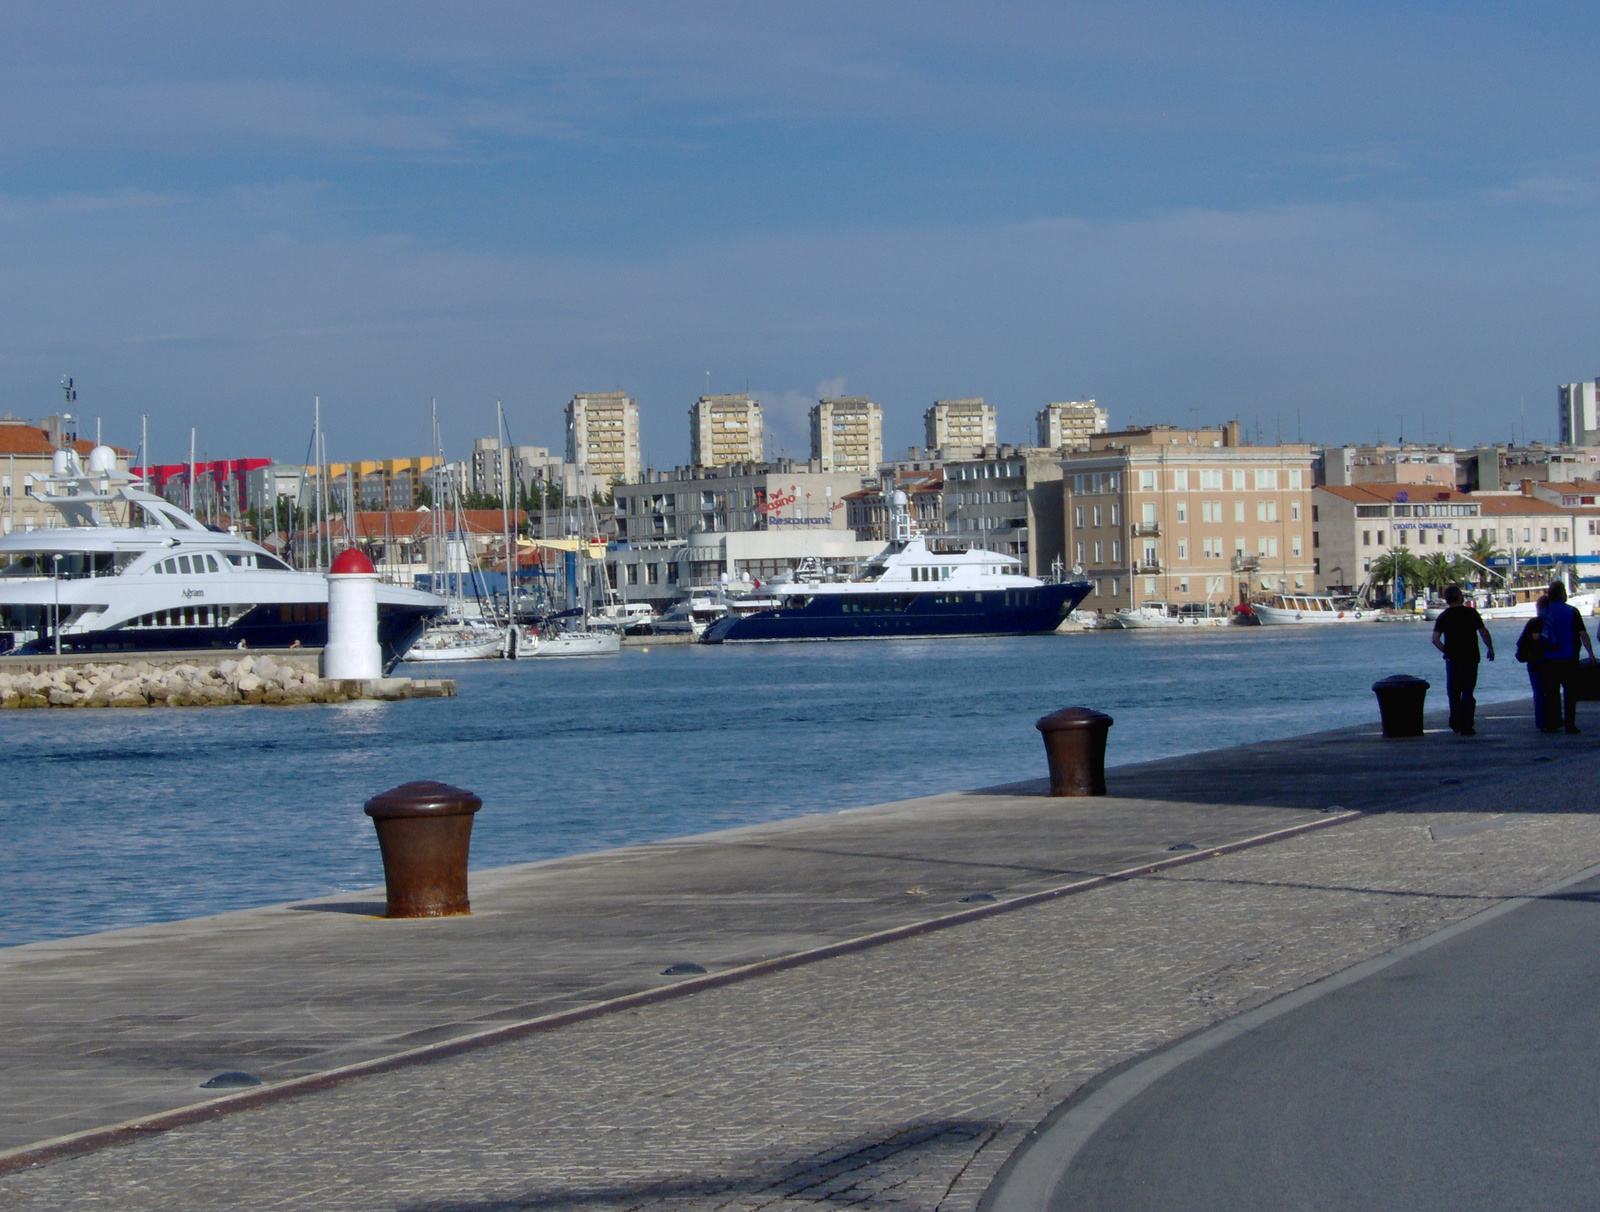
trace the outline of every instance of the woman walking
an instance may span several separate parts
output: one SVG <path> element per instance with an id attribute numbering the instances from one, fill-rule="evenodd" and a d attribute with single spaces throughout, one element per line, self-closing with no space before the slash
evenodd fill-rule
<path id="1" fill-rule="evenodd" d="M 1547 710 L 1546 693 L 1543 676 L 1544 649 L 1543 636 L 1543 617 L 1549 600 L 1547 595 L 1543 594 L 1536 600 L 1536 616 L 1529 620 L 1518 639 L 1515 652 L 1517 660 L 1526 664 L 1532 690 L 1535 727 L 1541 731 L 1546 731 Z"/>

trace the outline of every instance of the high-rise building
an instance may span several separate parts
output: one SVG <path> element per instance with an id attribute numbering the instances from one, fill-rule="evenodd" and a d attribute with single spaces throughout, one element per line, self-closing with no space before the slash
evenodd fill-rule
<path id="1" fill-rule="evenodd" d="M 820 400 L 810 411 L 811 437 L 811 458 L 819 462 L 821 471 L 855 472 L 866 475 L 874 474 L 883 457 L 881 408 L 866 397 L 839 397 Z"/>
<path id="2" fill-rule="evenodd" d="M 1593 382 L 1583 382 L 1561 385 L 1558 394 L 1560 444 L 1565 445 L 1590 445 L 1600 441 L 1600 378 Z"/>
<path id="3" fill-rule="evenodd" d="M 566 407 L 567 441 L 567 460 L 586 472 L 595 486 L 614 482 L 633 483 L 638 481 L 641 471 L 638 407 L 633 399 L 619 392 L 576 394 Z"/>
<path id="4" fill-rule="evenodd" d="M 759 401 L 743 393 L 701 396 L 690 408 L 691 465 L 707 467 L 729 466 L 733 464 L 762 463 L 764 459 L 764 441 L 762 407 Z"/>
<path id="5" fill-rule="evenodd" d="M 1109 415 L 1107 410 L 1098 406 L 1093 399 L 1082 401 L 1052 402 L 1038 413 L 1036 419 L 1036 444 L 1040 447 L 1056 450 L 1067 449 L 1088 450 L 1091 435 L 1109 431 Z"/>
<path id="6" fill-rule="evenodd" d="M 943 450 L 959 447 L 983 447 L 997 444 L 996 410 L 980 398 L 938 400 L 925 413 L 925 440 L 927 448 Z"/>

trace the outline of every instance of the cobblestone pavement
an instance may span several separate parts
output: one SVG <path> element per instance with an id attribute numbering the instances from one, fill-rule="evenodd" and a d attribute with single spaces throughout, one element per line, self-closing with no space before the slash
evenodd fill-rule
<path id="1" fill-rule="evenodd" d="M 1499 815 L 1490 792 L 1467 793 L 1448 811 L 1386 814 L 823 963 L 378 1077 L 0 1178 L 0 1209 L 376 1209 L 483 1212 L 517 1209 L 814 1209 L 835 1206 L 971 1209 L 1022 1136 L 1075 1088 L 1110 1066 L 1493 904 L 1600 861 L 1600 817 L 1575 812 Z M 1527 794 L 1594 801 L 1597 763 L 1565 764 Z"/>

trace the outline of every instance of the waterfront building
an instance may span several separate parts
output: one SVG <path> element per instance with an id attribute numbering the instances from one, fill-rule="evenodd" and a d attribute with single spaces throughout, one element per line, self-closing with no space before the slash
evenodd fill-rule
<path id="1" fill-rule="evenodd" d="M 1051 402 L 1036 415 L 1036 444 L 1040 447 L 1053 450 L 1079 450 L 1088 449 L 1092 435 L 1109 431 L 1109 411 L 1097 405 L 1094 399 L 1079 401 Z"/>
<path id="2" fill-rule="evenodd" d="M 1061 482 L 1063 473 L 1059 451 L 992 444 L 970 458 L 946 460 L 944 470 L 942 513 L 945 534 L 979 547 L 1020 558 L 1025 574 L 1042 578 L 1059 559 L 1067 564 Z"/>
<path id="3" fill-rule="evenodd" d="M 642 468 L 639 432 L 639 413 L 635 401 L 622 392 L 576 394 L 566 407 L 567 450 L 566 461 L 576 465 L 594 486 L 638 482 Z"/>
<path id="4" fill-rule="evenodd" d="M 706 467 L 762 463 L 765 458 L 762 405 L 747 394 L 703 395 L 690 407 L 691 464 Z"/>
<path id="5" fill-rule="evenodd" d="M 327 465 L 328 484 L 327 495 L 330 507 L 349 511 L 364 509 L 379 511 L 412 509 L 422 502 L 424 491 L 429 489 L 431 474 L 438 461 L 429 455 L 405 458 L 331 463 Z M 315 499 L 318 467 L 303 468 L 304 504 Z"/>
<path id="6" fill-rule="evenodd" d="M 846 524 L 859 541 L 883 543 L 889 541 L 891 519 L 886 497 L 887 493 L 897 490 L 905 493 L 914 529 L 917 533 L 932 535 L 943 533 L 943 506 L 944 472 L 942 467 L 902 469 L 894 465 L 886 465 L 879 486 L 846 493 Z"/>
<path id="7" fill-rule="evenodd" d="M 822 471 L 854 473 L 863 476 L 874 475 L 883 460 L 882 417 L 881 408 L 866 397 L 824 398 L 810 409 L 811 458 Z"/>
<path id="8" fill-rule="evenodd" d="M 60 417 L 49 417 L 37 422 L 14 418 L 7 414 L 0 421 L 0 534 L 61 525 L 60 511 L 36 501 L 31 491 L 35 480 L 51 473 L 53 456 L 58 448 L 71 448 L 85 461 L 94 444 L 63 431 Z M 131 452 L 113 446 L 117 459 L 117 470 L 127 473 Z"/>
<path id="9" fill-rule="evenodd" d="M 260 473 L 274 463 L 264 457 L 227 460 L 198 460 L 192 465 L 186 462 L 132 468 L 134 473 L 143 477 L 149 491 L 205 520 L 220 516 L 231 518 L 248 509 L 259 508 L 261 499 L 254 490 L 261 484 Z"/>
<path id="10" fill-rule="evenodd" d="M 955 448 L 981 448 L 998 444 L 996 409 L 979 398 L 937 400 L 924 414 L 926 446 L 930 448 L 949 451 Z"/>
<path id="11" fill-rule="evenodd" d="M 1089 450 L 1068 454 L 1062 461 L 1067 563 L 1083 570 L 1095 587 L 1082 606 L 1104 612 L 1155 601 L 1227 606 L 1259 594 L 1308 590 L 1314 579 L 1311 521 L 1313 449 L 1308 445 L 1242 446 L 1237 421 L 1210 430 L 1152 426 L 1093 435 Z"/>
<path id="12" fill-rule="evenodd" d="M 1458 452 L 1450 447 L 1417 443 L 1336 446 L 1318 448 L 1315 466 L 1317 483 L 1335 485 L 1399 483 L 1404 484 L 1436 484 L 1446 487 L 1458 486 Z"/>
<path id="13" fill-rule="evenodd" d="M 883 541 L 863 541 L 843 528 L 724 531 L 696 531 L 683 540 L 617 543 L 607 552 L 608 572 L 612 586 L 629 602 L 647 602 L 661 611 L 693 589 L 726 586 L 730 593 L 745 592 L 776 576 L 809 565 L 839 575 L 853 574 L 884 549 Z"/>
<path id="14" fill-rule="evenodd" d="M 1367 585 L 1374 561 L 1401 547 L 1423 558 L 1440 553 L 1452 558 L 1470 556 L 1475 544 L 1485 541 L 1506 556 L 1516 553 L 1523 563 L 1546 568 L 1559 562 L 1574 565 L 1584 579 L 1600 575 L 1600 508 L 1595 507 L 1600 485 L 1580 484 L 1570 492 L 1528 484 L 1529 492 L 1501 491 L 1463 492 L 1454 488 L 1392 484 L 1318 486 L 1313 495 L 1313 547 L 1318 589 L 1346 593 Z"/>
<path id="15" fill-rule="evenodd" d="M 848 530 L 844 497 L 862 487 L 860 474 L 822 471 L 818 464 L 781 460 L 769 463 L 738 464 L 724 467 L 678 467 L 669 472 L 650 471 L 640 483 L 615 488 L 613 512 L 618 540 L 682 540 L 695 532 L 740 532 L 758 530 Z"/>
<path id="16" fill-rule="evenodd" d="M 1558 390 L 1558 422 L 1559 442 L 1563 445 L 1581 446 L 1600 443 L 1600 378 L 1592 382 L 1581 382 L 1561 385 Z"/>
<path id="17" fill-rule="evenodd" d="M 579 496 L 579 470 L 577 465 L 554 456 L 544 446 L 516 445 L 502 449 L 498 438 L 488 437 L 475 440 L 470 462 L 469 477 L 470 492 L 497 499 L 501 496 L 501 483 L 508 470 L 514 496 L 518 496 L 531 485 L 551 485 L 559 488 L 564 501 Z"/>

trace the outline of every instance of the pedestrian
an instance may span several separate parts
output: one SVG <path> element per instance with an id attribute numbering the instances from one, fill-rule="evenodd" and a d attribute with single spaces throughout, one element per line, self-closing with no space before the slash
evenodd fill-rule
<path id="1" fill-rule="evenodd" d="M 1546 694 L 1543 677 L 1544 655 L 1543 632 L 1543 616 L 1549 601 L 1548 595 L 1542 593 L 1535 603 L 1536 614 L 1525 626 L 1517 642 L 1515 653 L 1517 660 L 1526 664 L 1533 696 L 1534 720 L 1537 730 L 1545 731 L 1547 721 Z"/>
<path id="2" fill-rule="evenodd" d="M 1544 732 L 1558 731 L 1556 720 L 1558 712 L 1567 733 L 1575 734 L 1580 731 L 1576 724 L 1578 653 L 1580 642 L 1591 662 L 1595 659 L 1592 644 L 1580 612 L 1568 603 L 1566 587 L 1560 580 L 1550 583 L 1542 630 L 1545 655 L 1542 677 L 1546 694 L 1546 715 Z"/>
<path id="3" fill-rule="evenodd" d="M 1481 634 L 1489 661 L 1495 660 L 1493 641 L 1479 612 L 1474 608 L 1463 604 L 1463 595 L 1459 586 L 1452 585 L 1445 590 L 1446 607 L 1436 621 L 1431 643 L 1444 654 L 1451 729 L 1459 735 L 1474 736 L 1475 699 L 1474 695 L 1480 658 L 1478 640 Z"/>

